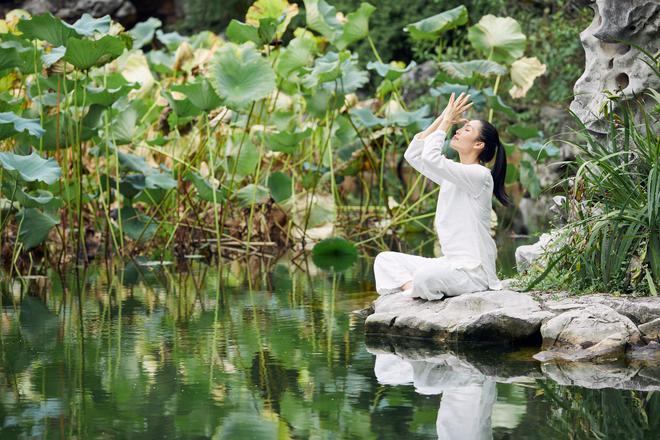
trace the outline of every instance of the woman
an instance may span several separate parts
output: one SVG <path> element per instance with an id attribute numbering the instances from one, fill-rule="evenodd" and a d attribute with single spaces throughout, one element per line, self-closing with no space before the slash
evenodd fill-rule
<path id="1" fill-rule="evenodd" d="M 381 252 L 376 258 L 374 265 L 377 292 L 381 295 L 404 291 L 405 295 L 432 300 L 464 293 L 486 290 L 502 290 L 502 285 L 496 274 L 495 263 L 497 252 L 495 243 L 490 234 L 491 203 L 493 194 L 504 206 L 509 206 L 510 202 L 504 190 L 504 182 L 506 171 L 506 157 L 496 129 L 486 120 L 462 120 L 462 114 L 473 105 L 468 102 L 470 95 L 461 94 L 456 100 L 453 93 L 444 111 L 426 130 L 416 134 L 407 149 L 404 156 L 411 166 L 441 187 L 438 200 L 434 225 L 439 239 L 443 256 L 439 258 L 430 258 L 395 252 Z M 459 121 L 465 123 L 452 138 L 449 145 L 460 155 L 460 164 L 443 156 L 442 149 L 447 134 L 453 125 Z M 492 171 L 484 165 L 496 157 Z"/>

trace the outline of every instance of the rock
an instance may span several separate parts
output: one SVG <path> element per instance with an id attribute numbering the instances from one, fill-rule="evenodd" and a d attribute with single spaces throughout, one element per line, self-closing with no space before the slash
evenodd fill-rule
<path id="1" fill-rule="evenodd" d="M 660 86 L 659 78 L 645 62 L 649 60 L 636 48 L 616 41 L 618 39 L 629 41 L 655 55 L 660 48 L 658 33 L 660 25 L 660 3 L 656 0 L 629 0 L 625 2 L 618 0 L 596 0 L 593 6 L 595 11 L 593 22 L 579 35 L 586 53 L 585 71 L 574 85 L 574 99 L 569 107 L 591 131 L 605 135 L 608 131 L 608 123 L 599 111 L 605 99 L 604 90 L 616 91 L 620 90 L 624 97 L 643 99 L 643 90 Z M 656 103 L 649 98 L 646 102 L 649 109 Z M 626 99 L 620 99 L 619 103 L 625 103 Z"/>
<path id="2" fill-rule="evenodd" d="M 629 345 L 640 343 L 641 334 L 633 322 L 627 317 L 604 305 L 594 304 L 587 308 L 576 307 L 565 311 L 543 323 L 541 330 L 544 351 L 533 356 L 538 360 L 545 361 L 555 359 L 562 359 L 571 361 L 590 360 L 609 360 L 623 357 Z"/>
<path id="3" fill-rule="evenodd" d="M 544 253 L 551 250 L 555 245 L 559 244 L 561 240 L 557 240 L 560 236 L 562 230 L 558 229 L 541 235 L 536 243 L 529 245 L 523 245 L 516 248 L 515 255 L 517 270 L 520 273 L 524 272 L 528 267 Z"/>
<path id="4" fill-rule="evenodd" d="M 641 297 L 615 296 L 607 294 L 592 294 L 594 295 L 576 296 L 568 296 L 558 301 L 548 300 L 545 302 L 545 306 L 550 309 L 556 309 L 567 306 L 574 307 L 586 307 L 590 308 L 593 305 L 604 305 L 629 318 L 637 325 L 645 324 L 655 319 L 660 317 L 660 297 Z"/>
<path id="5" fill-rule="evenodd" d="M 657 318 L 654 320 L 638 326 L 643 338 L 647 343 L 652 341 L 656 341 L 660 342 L 660 318 Z"/>
<path id="6" fill-rule="evenodd" d="M 543 320 L 551 317 L 552 313 L 542 310 L 539 304 L 528 294 L 507 290 L 478 292 L 447 298 L 441 301 L 428 301 L 395 294 L 378 297 L 374 306 L 375 312 L 366 319 L 365 332 L 371 334 L 392 335 L 414 337 L 431 338 L 437 341 L 457 341 L 462 340 L 500 342 L 519 342 L 528 341 L 538 336 L 539 329 Z"/>

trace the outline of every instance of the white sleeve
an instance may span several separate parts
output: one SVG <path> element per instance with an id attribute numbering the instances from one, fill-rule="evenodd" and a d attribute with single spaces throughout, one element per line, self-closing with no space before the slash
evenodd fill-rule
<path id="1" fill-rule="evenodd" d="M 449 159 L 443 154 L 442 150 L 446 134 L 443 130 L 437 130 L 425 138 L 421 159 L 423 169 L 422 173 L 435 182 L 440 184 L 442 180 L 446 180 L 465 190 L 469 193 L 476 197 L 488 185 L 488 181 L 490 177 L 483 167 L 463 164 Z"/>
<path id="2" fill-rule="evenodd" d="M 423 150 L 425 141 L 419 138 L 419 132 L 413 138 L 410 143 L 404 154 L 404 157 L 409 164 L 415 169 L 419 172 L 423 174 L 422 155 Z"/>

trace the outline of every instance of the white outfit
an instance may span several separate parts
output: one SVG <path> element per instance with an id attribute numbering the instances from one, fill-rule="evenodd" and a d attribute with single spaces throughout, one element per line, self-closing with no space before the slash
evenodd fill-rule
<path id="1" fill-rule="evenodd" d="M 376 258 L 374 265 L 377 292 L 382 295 L 397 292 L 402 284 L 412 280 L 413 286 L 411 296 L 429 299 L 440 299 L 444 296 L 453 296 L 470 292 L 486 290 L 502 290 L 502 285 L 496 274 L 495 262 L 497 254 L 496 244 L 490 234 L 490 224 L 493 182 L 490 170 L 481 164 L 462 164 L 449 159 L 441 151 L 447 134 L 443 130 L 437 130 L 424 139 L 419 139 L 417 134 L 410 143 L 404 156 L 411 166 L 428 178 L 441 186 L 438 199 L 434 224 L 442 250 L 443 256 L 438 258 L 429 258 L 394 252 L 382 252 Z"/>

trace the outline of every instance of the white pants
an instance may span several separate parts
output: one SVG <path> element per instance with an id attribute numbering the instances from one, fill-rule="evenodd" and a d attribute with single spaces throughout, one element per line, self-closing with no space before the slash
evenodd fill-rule
<path id="1" fill-rule="evenodd" d="M 487 275 L 481 265 L 474 269 L 455 267 L 447 257 L 431 258 L 390 251 L 377 254 L 374 264 L 374 272 L 376 284 L 376 289 L 379 295 L 394 293 L 400 291 L 403 284 L 412 281 L 412 291 L 411 296 L 431 300 L 440 299 L 446 296 L 455 296 L 465 293 L 488 290 Z"/>

